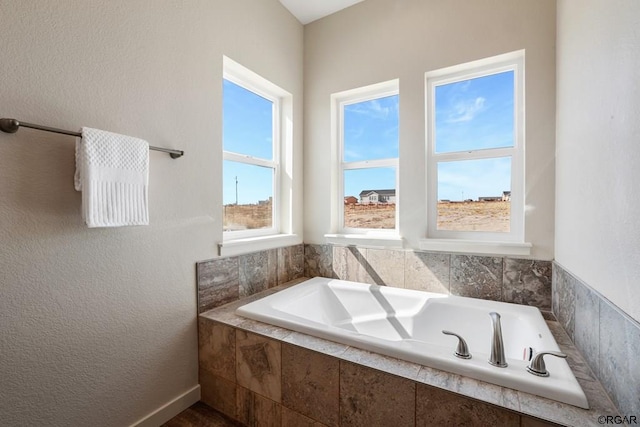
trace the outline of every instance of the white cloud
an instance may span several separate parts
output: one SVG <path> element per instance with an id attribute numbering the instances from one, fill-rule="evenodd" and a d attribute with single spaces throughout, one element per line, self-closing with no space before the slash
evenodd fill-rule
<path id="1" fill-rule="evenodd" d="M 476 116 L 478 114 L 485 110 L 485 97 L 478 97 L 473 100 L 468 100 L 460 101 L 453 105 L 452 110 L 448 116 L 447 122 L 450 123 L 467 122 L 473 120 Z"/>
<path id="2" fill-rule="evenodd" d="M 376 118 L 386 119 L 390 114 L 397 110 L 397 102 L 392 105 L 384 106 L 377 98 L 372 100 L 358 103 L 347 106 L 346 108 L 350 112 Z"/>

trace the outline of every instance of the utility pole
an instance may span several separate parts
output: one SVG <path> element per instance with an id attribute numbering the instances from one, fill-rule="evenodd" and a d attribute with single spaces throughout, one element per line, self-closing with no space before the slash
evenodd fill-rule
<path id="1" fill-rule="evenodd" d="M 236 207 L 238 204 L 238 178 L 236 175 L 235 180 L 235 201 Z"/>

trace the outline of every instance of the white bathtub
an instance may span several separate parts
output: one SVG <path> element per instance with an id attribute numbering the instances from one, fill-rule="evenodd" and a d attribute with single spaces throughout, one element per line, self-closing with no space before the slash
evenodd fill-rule
<path id="1" fill-rule="evenodd" d="M 588 409 L 587 399 L 565 360 L 551 356 L 544 357 L 550 377 L 538 377 L 526 372 L 527 361 L 523 360 L 523 350 L 531 346 L 537 351 L 547 350 L 560 351 L 539 310 L 534 307 L 365 284 L 317 277 L 245 305 L 235 310 L 238 315 L 416 363 L 541 396 L 561 402 Z M 500 313 L 503 338 L 508 367 L 499 368 L 488 364 L 492 334 L 492 324 L 489 314 L 493 311 Z M 466 361 L 454 356 L 457 338 L 441 334 L 443 329 L 460 334 L 467 342 L 472 358 Z"/>

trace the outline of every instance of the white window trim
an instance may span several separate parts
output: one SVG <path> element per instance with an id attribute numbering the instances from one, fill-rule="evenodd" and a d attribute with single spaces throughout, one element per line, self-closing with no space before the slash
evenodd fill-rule
<path id="1" fill-rule="evenodd" d="M 522 255 L 529 255 L 531 245 L 524 242 L 524 178 L 525 174 L 524 161 L 525 122 L 524 111 L 524 50 L 514 52 L 425 73 L 425 102 L 427 189 L 427 238 L 420 241 L 420 248 L 427 250 L 443 250 L 449 252 L 469 252 L 471 248 L 475 253 L 498 253 Z M 434 128 L 434 99 L 433 94 L 434 86 L 502 72 L 514 70 L 514 106 L 515 110 L 514 131 L 514 147 L 499 148 L 460 153 L 435 153 Z M 510 233 L 437 230 L 437 162 L 449 159 L 461 160 L 504 157 L 510 155 L 512 159 L 511 170 L 511 208 Z"/>
<path id="2" fill-rule="evenodd" d="M 337 93 L 331 95 L 332 170 L 332 186 L 331 197 L 332 203 L 331 228 L 332 232 L 325 235 L 325 239 L 330 243 L 343 244 L 369 244 L 375 246 L 385 246 L 402 247 L 402 240 L 399 236 L 399 209 L 401 201 L 399 182 L 399 158 L 347 162 L 343 162 L 344 140 L 343 128 L 344 118 L 344 106 L 352 104 L 395 95 L 399 95 L 399 79 L 388 81 Z M 394 229 L 373 229 L 344 227 L 344 171 L 377 167 L 394 168 L 396 176 L 396 210 L 395 217 L 396 221 Z"/>
<path id="3" fill-rule="evenodd" d="M 240 255 L 248 253 L 302 244 L 303 240 L 301 236 L 294 234 L 279 234 L 275 235 L 263 236 L 226 241 L 218 245 L 218 255 L 223 257 Z"/>
<path id="4" fill-rule="evenodd" d="M 294 216 L 293 185 L 293 98 L 290 93 L 229 58 L 223 55 L 223 78 L 232 82 L 273 102 L 273 160 L 263 159 L 223 150 L 223 160 L 230 160 L 242 163 L 273 168 L 274 172 L 273 205 L 273 227 L 265 229 L 231 231 L 222 233 L 223 241 L 218 246 L 220 256 L 228 256 L 302 243 L 302 238 L 295 234 L 293 220 Z"/>

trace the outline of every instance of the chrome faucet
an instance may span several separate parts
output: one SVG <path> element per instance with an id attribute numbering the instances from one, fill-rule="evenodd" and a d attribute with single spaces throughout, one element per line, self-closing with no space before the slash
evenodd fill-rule
<path id="1" fill-rule="evenodd" d="M 500 321 L 501 315 L 495 312 L 490 312 L 489 315 L 491 316 L 493 327 L 493 336 L 491 344 L 491 352 L 490 356 L 489 363 L 494 366 L 504 368 L 508 366 L 504 352 L 504 348 Z"/>

